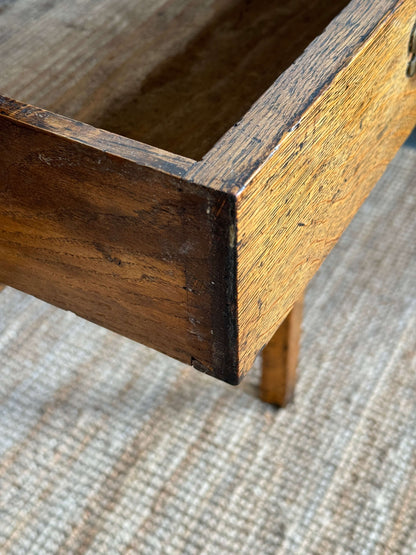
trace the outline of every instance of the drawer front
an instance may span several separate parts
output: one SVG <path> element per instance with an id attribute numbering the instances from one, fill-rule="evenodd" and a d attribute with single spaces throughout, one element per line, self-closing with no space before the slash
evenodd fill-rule
<path id="1" fill-rule="evenodd" d="M 388 12 L 349 60 L 284 135 L 266 160 L 238 193 L 237 216 L 237 283 L 240 375 L 249 370 L 257 353 L 269 340 L 352 218 L 416 123 L 416 79 L 406 75 L 409 58 L 409 40 L 416 17 L 416 2 L 412 0 L 400 1 Z"/>

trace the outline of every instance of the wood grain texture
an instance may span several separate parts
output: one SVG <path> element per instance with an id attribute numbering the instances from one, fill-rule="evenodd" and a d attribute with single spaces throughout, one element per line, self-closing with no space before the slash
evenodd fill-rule
<path id="1" fill-rule="evenodd" d="M 80 123 L 2 98 L 0 104 L 0 144 L 8 146 L 0 150 L 0 281 L 29 293 L 88 319 L 228 381 L 235 382 L 235 338 L 233 334 L 233 304 L 235 293 L 226 286 L 233 273 L 229 270 L 230 222 L 235 222 L 233 198 L 210 189 L 186 183 L 179 175 L 193 162 L 177 157 L 177 175 L 173 175 L 174 156 L 169 154 L 164 163 L 162 153 L 124 140 Z"/>
<path id="2" fill-rule="evenodd" d="M 416 0 L 353 0 L 292 66 L 292 59 L 331 13 L 346 3 L 334 1 L 317 20 L 293 8 L 324 9 L 321 0 L 262 3 L 259 14 L 253 16 L 258 35 L 246 38 L 253 55 L 234 63 L 225 78 L 216 74 L 214 61 L 231 36 L 238 39 L 238 31 L 229 24 L 209 26 L 239 6 L 261 5 L 239 0 L 135 2 L 124 0 L 117 4 L 121 16 L 115 18 L 113 2 L 70 4 L 59 1 L 36 5 L 24 0 L 15 14 L 13 1 L 0 22 L 1 91 L 90 122 L 125 113 L 120 98 L 148 90 L 147 108 L 162 109 L 160 126 L 149 111 L 149 136 L 166 139 L 167 148 L 200 154 L 223 132 L 219 121 L 228 126 L 264 82 L 256 77 L 235 103 L 228 84 L 245 90 L 242 75 L 249 77 L 250 61 L 269 58 L 274 46 L 262 32 L 263 16 L 280 7 L 289 14 L 280 30 L 285 60 L 278 60 L 277 74 L 290 65 L 258 101 L 199 162 L 1 97 L 0 115 L 0 280 L 155 348 L 234 384 L 249 370 L 258 352 L 266 345 L 357 210 L 416 121 L 416 84 L 406 77 L 409 35 L 416 15 Z M 180 70 L 189 45 L 208 46 L 207 65 L 193 63 L 188 82 L 185 71 L 177 79 L 190 95 L 163 108 L 163 101 L 178 84 L 171 73 L 165 85 L 159 82 L 159 70 Z M 200 86 L 201 118 L 194 116 L 198 102 L 187 112 L 187 103 Z M 228 94 L 216 119 L 216 85 Z M 291 16 L 299 25 L 299 42 L 290 47 L 290 38 L 297 37 Z M 26 2 L 32 6 L 26 14 L 20 7 Z M 147 117 L 147 109 L 139 111 L 140 119 Z M 20 22 L 22 34 L 14 33 Z"/>
<path id="3" fill-rule="evenodd" d="M 238 193 L 246 186 L 254 172 L 258 170 L 278 146 L 283 137 L 298 125 L 305 112 L 331 84 L 341 70 L 350 64 L 384 19 L 394 12 L 402 4 L 404 0 L 352 0 L 347 6 L 308 47 L 302 55 L 289 67 L 257 101 L 238 123 L 232 127 L 204 157 L 201 163 L 191 169 L 187 178 L 196 182 L 202 182 L 213 187 Z M 390 56 L 390 51 L 387 45 L 382 55 L 385 62 Z M 384 76 L 380 74 L 380 82 L 384 82 Z"/>
<path id="4" fill-rule="evenodd" d="M 364 42 L 351 61 L 334 78 L 323 93 L 308 108 L 291 131 L 286 134 L 262 166 L 254 174 L 238 197 L 237 210 L 237 284 L 240 373 L 249 370 L 257 353 L 270 339 L 344 230 L 416 122 L 416 81 L 406 78 L 407 51 L 410 32 L 416 16 L 416 1 L 397 2 L 395 9 L 388 12 L 379 25 Z"/>
<path id="5" fill-rule="evenodd" d="M 260 389 L 260 393 L 261 399 L 265 402 L 279 406 L 284 407 L 293 400 L 296 381 L 296 373 L 300 342 L 303 305 L 303 300 L 296 302 L 289 314 L 277 330 L 268 344 L 263 350 L 262 355 L 262 373 Z"/>
<path id="6" fill-rule="evenodd" d="M 78 143 L 83 144 L 100 151 L 107 151 L 112 152 L 126 159 L 167 174 L 182 178 L 193 165 L 195 161 L 119 135 L 114 134 L 40 108 L 24 104 L 13 99 L 0 95 L 0 115 L 36 130 L 54 133 Z"/>

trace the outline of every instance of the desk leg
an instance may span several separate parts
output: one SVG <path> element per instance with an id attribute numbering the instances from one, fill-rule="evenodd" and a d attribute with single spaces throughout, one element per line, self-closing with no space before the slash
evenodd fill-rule
<path id="1" fill-rule="evenodd" d="M 296 370 L 298 358 L 302 317 L 303 299 L 296 303 L 269 343 L 264 349 L 262 355 L 262 361 L 261 398 L 263 401 L 283 407 L 293 400 L 294 391 L 296 380 Z"/>

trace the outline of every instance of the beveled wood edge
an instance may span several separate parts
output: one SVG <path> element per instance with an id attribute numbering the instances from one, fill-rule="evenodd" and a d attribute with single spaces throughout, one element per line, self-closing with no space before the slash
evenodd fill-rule
<path id="1" fill-rule="evenodd" d="M 183 178 L 187 171 L 195 164 L 194 160 L 162 150 L 152 146 L 95 127 L 90 125 L 44 109 L 30 105 L 8 97 L 0 95 L 0 117 L 8 118 L 19 124 L 29 126 L 46 133 L 55 134 L 105 152 L 121 157 L 145 167 L 151 168 L 157 171 L 177 177 Z"/>
<path id="2" fill-rule="evenodd" d="M 241 120 L 234 125 L 199 162 L 192 166 L 185 176 L 187 180 L 202 183 L 213 188 L 231 192 L 237 195 L 245 188 L 255 173 L 277 148 L 282 138 L 296 128 L 303 115 L 325 91 L 339 72 L 350 63 L 371 37 L 376 28 L 398 8 L 405 0 L 376 0 L 370 3 L 365 0 L 353 0 L 326 28 L 324 32 L 313 41 L 299 58 L 280 75 L 271 87 L 267 89 Z"/>

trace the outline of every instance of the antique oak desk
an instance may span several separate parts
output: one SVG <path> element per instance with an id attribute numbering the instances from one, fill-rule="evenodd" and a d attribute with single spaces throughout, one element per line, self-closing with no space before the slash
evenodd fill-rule
<path id="1" fill-rule="evenodd" d="M 283 406 L 293 393 L 303 291 L 416 122 L 416 0 L 203 0 L 43 2 L 13 0 L 0 11 L 0 111 L 0 282 L 20 289 L 178 359 L 231 384 L 238 384 L 263 348 L 263 399 Z"/>

